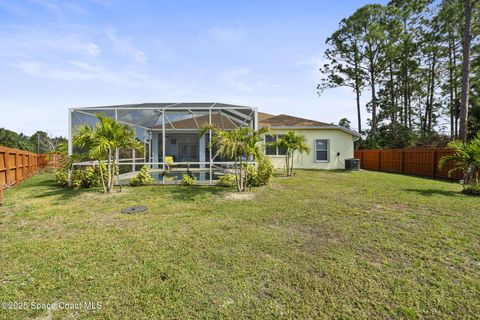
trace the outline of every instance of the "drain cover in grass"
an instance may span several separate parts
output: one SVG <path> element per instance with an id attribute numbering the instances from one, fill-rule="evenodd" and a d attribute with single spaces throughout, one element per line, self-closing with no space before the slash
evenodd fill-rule
<path id="1" fill-rule="evenodd" d="M 128 207 L 121 210 L 122 213 L 127 214 L 132 214 L 146 211 L 147 209 L 147 207 L 145 206 L 130 206 L 132 207 Z"/>

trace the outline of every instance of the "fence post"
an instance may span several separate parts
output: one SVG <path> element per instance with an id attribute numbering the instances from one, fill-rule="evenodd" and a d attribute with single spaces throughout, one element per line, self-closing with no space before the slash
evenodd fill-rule
<path id="1" fill-rule="evenodd" d="M 15 179 L 18 184 L 20 182 L 19 165 L 19 151 L 15 151 Z"/>
<path id="2" fill-rule="evenodd" d="M 436 168 L 436 149 L 433 149 L 432 152 L 432 178 L 435 178 Z"/>
<path id="3" fill-rule="evenodd" d="M 5 150 L 4 157 L 5 157 L 6 175 L 6 182 L 7 186 L 11 181 L 10 180 L 10 161 L 9 156 L 10 158 L 9 152 L 7 147 Z"/>

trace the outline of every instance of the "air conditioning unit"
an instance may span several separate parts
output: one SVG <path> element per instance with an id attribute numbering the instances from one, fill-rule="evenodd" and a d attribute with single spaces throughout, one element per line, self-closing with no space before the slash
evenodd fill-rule
<path id="1" fill-rule="evenodd" d="M 360 168 L 360 159 L 357 159 L 351 158 L 349 159 L 345 159 L 345 170 L 351 171 L 354 170 L 359 170 Z"/>

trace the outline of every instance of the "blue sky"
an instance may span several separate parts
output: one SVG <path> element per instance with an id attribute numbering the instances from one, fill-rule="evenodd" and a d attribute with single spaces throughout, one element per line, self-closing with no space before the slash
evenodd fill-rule
<path id="1" fill-rule="evenodd" d="M 146 1 L 96 0 L 86 1 L 64 0 L 0 0 L 0 126 L 30 135 L 37 130 L 44 130 L 55 135 L 67 135 L 67 111 L 69 107 L 149 102 L 206 101 L 224 102 L 255 106 L 261 111 L 276 114 L 284 113 L 334 123 L 343 117 L 349 118 L 356 128 L 355 103 L 353 93 L 345 88 L 331 90 L 318 98 L 315 88 L 319 78 L 318 67 L 322 64 L 325 39 L 336 29 L 339 21 L 370 1 L 319 1 Z"/>

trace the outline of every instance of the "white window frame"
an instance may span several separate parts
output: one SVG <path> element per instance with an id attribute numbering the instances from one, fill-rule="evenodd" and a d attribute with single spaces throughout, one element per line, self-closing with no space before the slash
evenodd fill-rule
<path id="1" fill-rule="evenodd" d="M 329 163 L 330 161 L 330 139 L 314 139 L 314 151 L 315 149 L 314 156 L 314 162 L 319 163 Z M 318 140 L 322 140 L 326 141 L 327 145 L 327 160 L 317 160 L 317 151 L 326 151 L 324 150 L 317 150 L 317 141 L 320 141 Z"/>
<path id="2" fill-rule="evenodd" d="M 279 136 L 283 136 L 286 134 L 280 133 L 272 133 L 268 134 L 268 133 L 264 135 L 264 139 L 263 140 L 265 148 L 264 149 L 264 155 L 271 157 L 285 157 L 285 155 L 279 154 L 278 150 L 279 150 L 278 146 L 275 147 L 275 154 L 267 154 L 267 146 L 266 137 L 267 135 L 271 136 L 275 136 L 275 140 L 276 142 L 279 138 Z"/>

